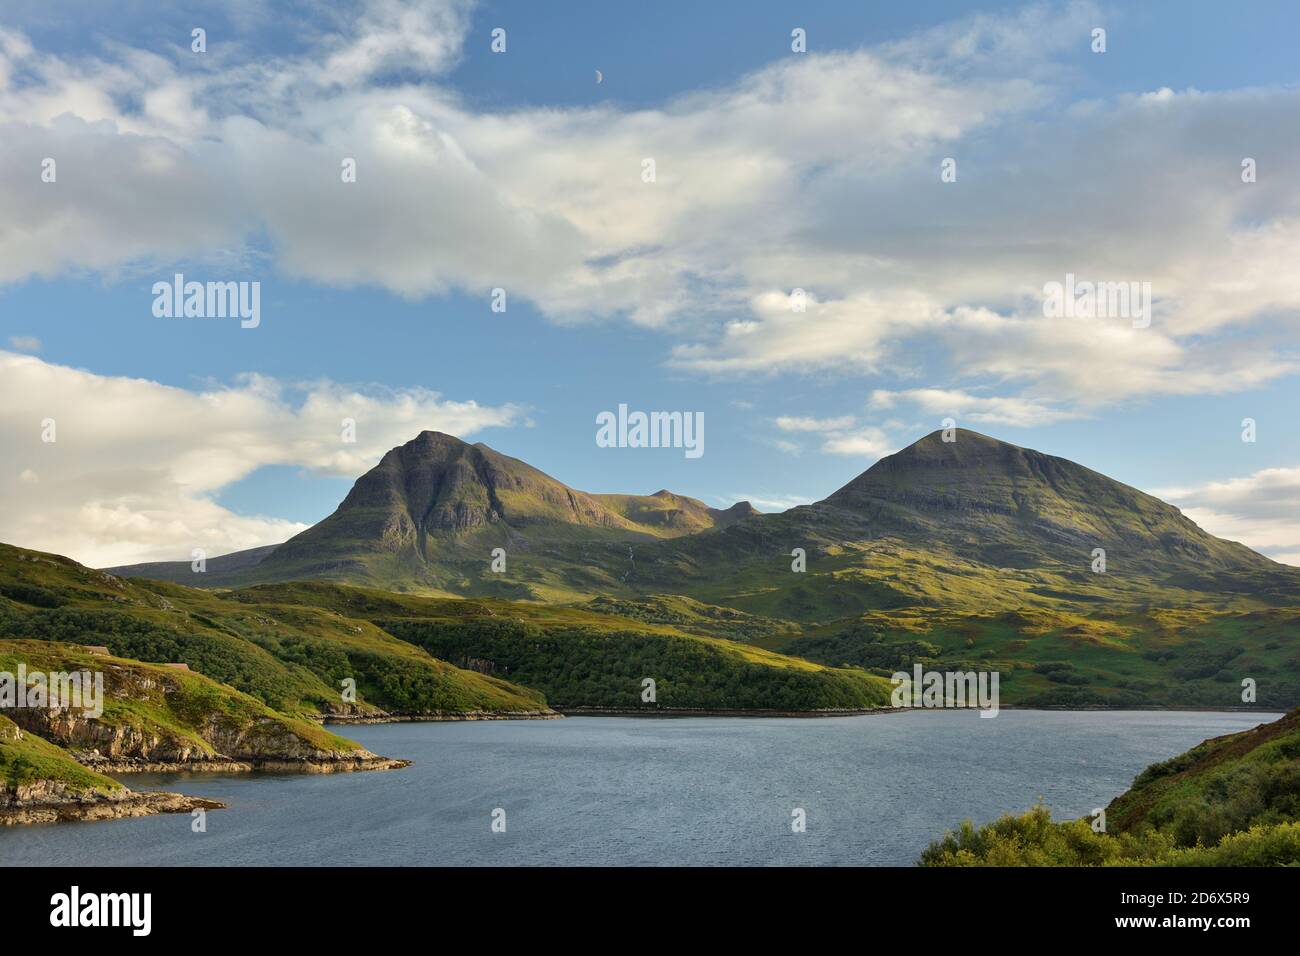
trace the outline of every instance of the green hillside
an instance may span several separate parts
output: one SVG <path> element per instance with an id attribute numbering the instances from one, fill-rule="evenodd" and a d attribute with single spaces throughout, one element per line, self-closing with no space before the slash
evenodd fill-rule
<path id="1" fill-rule="evenodd" d="M 96 753 L 107 761 L 133 760 L 180 763 L 224 757 L 239 761 L 298 760 L 323 761 L 369 755 L 357 743 L 327 732 L 314 723 L 278 713 L 258 700 L 199 674 L 133 660 L 92 653 L 78 646 L 55 642 L 2 640 L 0 644 L 0 671 L 15 673 L 21 663 L 31 672 L 90 672 L 103 674 L 103 713 L 96 718 L 74 710 L 60 713 L 44 709 L 15 709 L 10 714 L 21 728 L 73 752 Z"/>
<path id="2" fill-rule="evenodd" d="M 656 681 L 658 708 L 815 711 L 829 709 L 865 709 L 889 705 L 890 683 L 857 669 L 833 668 L 730 641 L 686 632 L 668 625 L 636 621 L 576 608 L 481 599 L 439 599 L 315 582 L 300 582 L 255 587 L 229 593 L 230 601 L 251 604 L 290 602 L 318 607 L 380 626 L 384 631 L 461 666 L 480 668 L 541 691 L 554 706 L 648 709 L 641 699 L 643 678 Z"/>
<path id="3" fill-rule="evenodd" d="M 160 582 L 124 579 L 83 567 L 67 559 L 0 544 L 0 638 L 19 638 L 103 645 L 115 655 L 147 661 L 183 663 L 195 671 L 242 691 L 280 712 L 302 715 L 391 712 L 430 714 L 480 712 L 528 713 L 546 710 L 542 695 L 498 679 L 456 668 L 364 621 L 346 619 L 325 609 L 268 602 L 252 608 L 212 592 Z M 342 680 L 355 679 L 358 691 L 355 706 L 342 701 Z"/>
<path id="4" fill-rule="evenodd" d="M 676 708 L 812 711 L 887 706 L 889 683 L 857 669 L 840 669 L 669 626 L 576 608 L 490 599 L 433 598 L 315 582 L 290 582 L 229 591 L 207 591 L 165 582 L 123 579 L 56 557 L 0 545 L 0 637 L 106 645 L 115 655 L 149 661 L 178 662 L 247 694 L 279 712 L 303 716 L 338 714 L 538 714 L 547 712 L 547 701 L 568 707 L 640 707 L 641 681 L 648 676 L 658 683 L 658 706 Z M 357 705 L 342 704 L 339 683 L 349 676 L 357 680 Z"/>

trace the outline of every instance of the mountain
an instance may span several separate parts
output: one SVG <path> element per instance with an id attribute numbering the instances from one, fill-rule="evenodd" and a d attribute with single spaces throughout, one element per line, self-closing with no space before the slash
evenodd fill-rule
<path id="1" fill-rule="evenodd" d="M 873 527 L 876 534 L 945 543 L 964 556 L 996 566 L 1031 567 L 1055 561 L 1082 566 L 1088 565 L 1093 547 L 1105 546 L 1111 566 L 1140 562 L 1142 567 L 1205 572 L 1231 569 L 1266 570 L 1274 564 L 1244 546 L 1212 537 L 1168 504 L 1071 461 L 1002 442 L 968 430 L 956 430 L 952 442 L 944 442 L 941 432 L 932 433 L 904 450 L 882 460 L 821 503 L 822 508 L 846 511 Z"/>
<path id="2" fill-rule="evenodd" d="M 327 579 L 436 593 L 484 593 L 507 597 L 538 597 L 568 586 L 534 588 L 489 572 L 488 564 L 493 548 L 505 548 L 508 562 L 515 554 L 565 557 L 582 562 L 590 547 L 606 552 L 601 558 L 622 566 L 629 546 L 726 527 L 757 513 L 747 501 L 720 511 L 695 499 L 661 490 L 651 495 L 590 494 L 570 488 L 520 460 L 505 456 L 480 443 L 472 445 L 446 434 L 426 430 L 411 441 L 388 452 L 375 467 L 361 477 L 333 514 L 281 545 L 241 552 L 210 560 L 202 578 L 191 570 L 190 562 L 169 562 L 117 568 L 112 571 L 209 587 L 305 579 Z M 616 586 L 615 573 L 593 583 Z"/>
<path id="3" fill-rule="evenodd" d="M 390 453 L 359 481 L 332 516 L 262 556 L 231 556 L 198 576 L 187 563 L 137 566 L 133 573 L 216 588 L 300 580 L 326 580 L 439 597 L 469 596 L 576 605 L 697 636 L 727 638 L 834 667 L 859 667 L 883 675 L 916 662 L 979 667 L 1005 665 L 1003 699 L 1039 706 L 1228 706 L 1237 701 L 1243 676 L 1260 682 L 1260 702 L 1281 707 L 1300 703 L 1300 666 L 1292 634 L 1300 612 L 1300 571 L 1207 533 L 1171 505 L 1078 464 L 966 430 L 955 430 L 952 442 L 936 431 L 872 467 L 819 502 L 775 514 L 759 514 L 743 503 L 723 512 L 665 490 L 646 496 L 584 494 L 487 447 L 428 431 Z M 505 567 L 492 565 L 496 548 L 504 549 Z"/>
<path id="4" fill-rule="evenodd" d="M 572 489 L 520 460 L 429 430 L 390 452 L 359 480 L 333 514 L 285 543 L 210 560 L 203 578 L 183 562 L 138 565 L 109 571 L 214 586 L 302 579 L 324 579 L 441 593 L 542 597 L 703 589 L 717 597 L 735 579 L 764 564 L 785 573 L 792 548 L 803 547 L 810 562 L 810 582 L 817 559 L 839 568 L 871 554 L 881 564 L 927 564 L 969 577 L 972 568 L 1011 576 L 1030 571 L 1028 586 L 998 584 L 999 604 L 1008 607 L 1054 598 L 1093 600 L 1095 586 L 1122 601 L 1128 588 L 1147 593 L 1155 584 L 1182 592 L 1259 597 L 1262 606 L 1295 597 L 1299 572 L 1203 531 L 1173 506 L 1075 463 L 958 428 L 950 442 L 937 431 L 879 462 L 819 503 L 762 516 L 745 501 L 723 511 L 665 490 L 646 496 L 585 493 Z M 890 574 L 861 595 L 866 606 L 935 602 Z M 499 546 L 508 553 L 505 573 L 489 572 L 491 551 Z M 869 570 L 836 583 L 837 587 L 873 583 Z M 1093 574 L 1094 549 L 1105 550 L 1105 574 Z M 943 605 L 961 597 L 952 587 Z M 794 617 L 808 616 L 788 601 Z"/>
<path id="5" fill-rule="evenodd" d="M 1300 601 L 1300 570 L 1275 563 L 1243 546 L 1208 534 L 1171 505 L 1068 460 L 1002 442 L 968 430 L 957 430 L 951 443 L 937 431 L 878 463 L 821 502 L 734 524 L 717 534 L 667 542 L 641 557 L 640 583 L 652 587 L 683 578 L 692 596 L 778 617 L 817 621 L 861 610 L 915 606 L 947 610 L 1048 608 L 1187 606 L 1262 608 Z M 791 579 L 789 555 L 794 548 L 806 550 L 808 575 Z M 1104 569 L 1097 563 L 1097 548 L 1104 552 Z"/>

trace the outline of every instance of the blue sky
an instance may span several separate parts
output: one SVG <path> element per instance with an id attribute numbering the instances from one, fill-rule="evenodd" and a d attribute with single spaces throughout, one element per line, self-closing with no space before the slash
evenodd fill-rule
<path id="1" fill-rule="evenodd" d="M 16 1 L 0 19 L 0 276 L 0 437 L 14 453 L 0 481 L 7 502 L 0 538 L 101 564 L 215 553 L 278 540 L 331 512 L 354 478 L 387 449 L 428 426 L 486 442 L 584 490 L 647 493 L 666 487 L 722 506 L 747 496 L 765 511 L 819 498 L 952 416 L 960 425 L 1072 459 L 1174 501 L 1209 529 L 1300 564 L 1300 424 L 1295 423 L 1300 157 L 1294 3 L 1146 3 L 1135 9 L 1086 4 L 737 4 L 352 3 L 119 3 Z M 1056 325 L 1041 313 L 1041 287 L 1070 273 L 1100 281 L 1150 281 L 1156 305 L 1149 329 L 1112 316 Z M 194 279 L 261 282 L 262 325 L 153 316 L 151 286 L 179 271 Z M 596 447 L 595 415 L 618 407 L 704 412 L 707 453 Z M 340 446 L 338 419 L 357 418 L 358 443 Z M 358 158 L 358 182 L 338 182 L 342 156 Z M 793 316 L 788 294 L 805 287 L 810 308 Z M 40 442 L 40 421 L 59 421 L 58 443 Z M 191 27 L 207 29 L 207 53 L 190 51 Z M 58 159 L 57 183 L 40 182 L 40 161 Z M 505 314 L 488 309 L 491 288 L 508 290 Z M 957 182 L 940 183 L 940 161 L 957 158 Z M 1240 161 L 1257 159 L 1258 182 L 1241 183 Z M 807 30 L 808 53 L 790 51 L 792 28 Z M 505 54 L 488 49 L 494 27 L 508 31 Z M 1090 51 L 1092 28 L 1106 28 L 1106 53 Z M 656 158 L 658 181 L 641 180 L 642 158 Z M 1240 441 L 1245 417 L 1257 421 L 1258 441 Z"/>

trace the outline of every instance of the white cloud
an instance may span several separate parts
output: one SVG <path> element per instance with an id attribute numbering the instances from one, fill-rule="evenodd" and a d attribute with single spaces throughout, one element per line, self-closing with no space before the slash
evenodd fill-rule
<path id="1" fill-rule="evenodd" d="M 1240 542 L 1281 562 L 1300 565 L 1300 467 L 1263 469 L 1248 476 L 1208 483 L 1201 486 L 1158 490 L 1152 493 L 1179 506 L 1187 516 L 1211 534 Z"/>
<path id="2" fill-rule="evenodd" d="M 427 428 L 464 436 L 488 427 L 517 423 L 522 411 L 514 406 L 483 406 L 471 401 L 452 401 L 426 389 L 354 388 L 326 381 L 287 385 L 262 376 L 246 375 L 233 384 L 194 392 L 140 379 L 103 376 L 0 350 L 0 440 L 10 467 L 0 473 L 0 497 L 11 504 L 0 513 L 0 541 L 63 554 L 95 567 L 184 557 L 197 546 L 211 555 L 284 540 L 305 526 L 273 517 L 237 515 L 214 501 L 217 492 L 266 465 L 298 466 L 320 474 L 356 477 L 390 449 Z M 356 444 L 342 442 L 342 419 L 356 420 Z M 42 442 L 43 420 L 55 420 L 54 443 Z"/>
<path id="3" fill-rule="evenodd" d="M 852 427 L 855 421 L 854 416 L 844 416 L 835 418 L 819 419 L 810 417 L 788 416 L 779 416 L 773 421 L 782 431 L 805 432 L 823 432 L 844 430 Z"/>
<path id="4" fill-rule="evenodd" d="M 772 421 L 782 431 L 788 433 L 810 434 L 819 436 L 821 441 L 820 449 L 823 453 L 868 458 L 873 461 L 895 450 L 896 446 L 888 437 L 884 429 L 873 426 L 857 426 L 857 419 L 852 414 L 830 418 L 818 418 L 802 416 L 779 416 Z M 801 450 L 798 446 L 779 438 L 772 438 L 767 441 L 777 447 L 789 444 L 791 452 L 797 455 Z"/>
<path id="5" fill-rule="evenodd" d="M 1063 57 L 1102 17 L 1092 4 L 1035 5 L 1009 14 L 968 16 L 901 41 L 851 51 L 784 57 L 729 84 L 650 107 L 474 109 L 445 85 L 470 29 L 468 2 L 372 0 L 342 11 L 324 9 L 305 53 L 241 58 L 237 42 L 206 68 L 140 49 L 106 48 L 103 58 L 70 60 L 39 51 L 18 31 L 0 30 L 0 203 L 0 282 L 86 269 L 108 272 L 216 257 L 243 263 L 266 237 L 278 270 L 327 285 L 376 284 L 407 297 L 504 287 L 560 322 L 616 317 L 665 330 L 670 365 L 708 375 L 835 372 L 921 379 L 942 368 L 971 418 L 1013 425 L 1049 422 L 1148 397 L 1246 389 L 1295 373 L 1300 275 L 1293 262 L 1300 231 L 1300 89 L 1142 91 L 1101 101 L 1071 102 Z M 1152 327 L 1044 318 L 1041 287 L 1070 273 L 1102 281 L 1150 281 L 1158 305 Z M 1233 142 L 1260 160 L 1260 182 L 1243 185 Z M 958 157 L 958 182 L 939 182 L 939 161 Z M 58 182 L 39 183 L 40 160 L 58 159 Z M 341 158 L 357 159 L 358 182 L 339 182 Z M 657 182 L 641 182 L 641 161 L 655 159 Z M 806 311 L 791 309 L 792 289 L 807 290 Z"/>
<path id="6" fill-rule="evenodd" d="M 39 352 L 41 348 L 41 343 L 39 339 L 33 336 L 10 336 L 9 341 L 11 348 L 23 352 Z"/>
<path id="7" fill-rule="evenodd" d="M 1025 427 L 1047 424 L 1075 416 L 1071 412 L 1025 397 L 1006 397 L 975 395 L 957 389 L 919 388 L 895 391 L 881 389 L 873 391 L 869 401 L 870 407 L 878 409 L 891 409 L 900 401 L 910 402 L 925 412 L 936 415 L 950 415 L 957 419 Z"/>
<path id="8" fill-rule="evenodd" d="M 866 427 L 853 431 L 830 433 L 821 447 L 825 453 L 867 458 L 873 461 L 886 456 L 897 450 L 897 445 L 890 440 L 882 429 L 874 427 Z"/>

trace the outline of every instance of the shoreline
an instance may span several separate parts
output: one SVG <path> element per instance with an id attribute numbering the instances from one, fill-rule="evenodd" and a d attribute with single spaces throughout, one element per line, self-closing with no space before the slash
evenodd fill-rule
<path id="1" fill-rule="evenodd" d="M 170 813 L 186 813 L 198 810 L 226 809 L 228 805 L 220 801 L 170 792 L 130 792 L 120 797 L 100 796 L 94 799 L 20 804 L 0 808 L 0 826 L 13 826 L 73 822 L 85 822 L 132 818 Z"/>
<path id="2" fill-rule="evenodd" d="M 897 708 L 887 707 L 864 709 L 848 709 L 805 711 L 794 711 L 770 709 L 725 709 L 669 708 L 663 707 L 651 709 L 584 707 L 560 707 L 556 710 L 565 716 L 607 716 L 663 718 L 716 717 L 765 718 L 806 718 L 811 719 L 856 716 L 884 715 L 904 712 L 912 708 Z"/>
<path id="3" fill-rule="evenodd" d="M 239 760 L 153 761 L 130 758 L 122 760 L 77 760 L 84 766 L 109 776 L 137 773 L 283 773 L 326 774 L 348 772 L 381 771 L 406 768 L 412 764 L 410 760 L 372 756 L 322 761 L 273 759 Z"/>
<path id="4" fill-rule="evenodd" d="M 564 716 L 606 716 L 662 718 L 716 717 L 765 718 L 804 718 L 808 719 L 899 714 L 910 712 L 949 712 L 961 710 L 981 710 L 974 707 L 887 707 L 860 709 L 804 711 L 677 708 L 636 709 L 631 708 L 559 707 L 555 709 Z M 1101 713 L 1147 712 L 1156 713 L 1258 713 L 1263 720 L 1286 713 L 1285 709 L 1276 711 L 1245 707 L 1140 706 L 1107 707 L 1101 706 L 1027 707 L 1012 705 L 999 706 L 999 711 L 1019 711 Z"/>
<path id="5" fill-rule="evenodd" d="M 482 711 L 435 713 L 397 713 L 346 715 L 323 715 L 312 719 L 323 725 L 358 725 L 415 722 L 459 722 L 505 720 L 547 720 L 560 719 L 565 715 L 556 710 L 542 711 Z"/>

